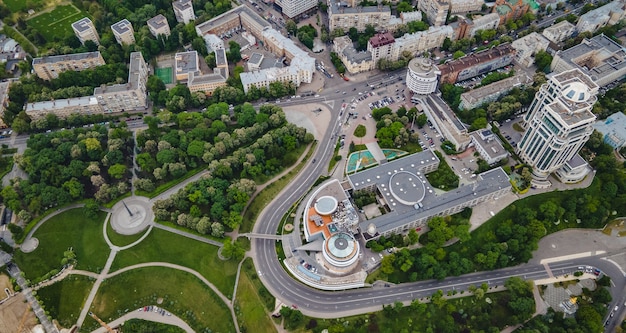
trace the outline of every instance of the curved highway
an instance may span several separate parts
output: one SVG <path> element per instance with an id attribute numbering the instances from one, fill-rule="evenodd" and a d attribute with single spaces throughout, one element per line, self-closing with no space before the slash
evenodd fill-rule
<path id="1" fill-rule="evenodd" d="M 287 305 L 295 305 L 306 315 L 324 318 L 335 318 L 381 310 L 383 305 L 391 304 L 397 301 L 407 301 L 430 296 L 437 290 L 467 290 L 468 286 L 486 283 L 493 287 L 503 285 L 505 280 L 515 275 L 526 279 L 540 279 L 550 277 L 545 265 L 533 264 L 524 264 L 519 266 L 492 271 L 474 273 L 438 281 L 433 280 L 402 284 L 350 290 L 329 292 L 311 288 L 293 279 L 283 268 L 277 257 L 275 240 L 252 239 L 253 259 L 259 275 L 263 283 L 273 295 Z M 326 88 L 327 93 L 317 97 L 284 101 L 278 104 L 282 106 L 314 102 L 335 101 L 335 105 L 331 109 L 331 121 L 313 156 L 318 162 L 307 165 L 291 184 L 276 197 L 260 214 L 252 232 L 266 234 L 276 234 L 280 221 L 289 208 L 306 193 L 320 175 L 326 174 L 326 169 L 335 144 L 334 135 L 338 129 L 340 118 L 338 114 L 343 99 L 350 101 L 355 94 L 354 90 L 359 91 L 372 90 L 363 83 L 345 83 L 338 93 Z M 579 265 L 590 265 L 598 268 L 614 279 L 610 292 L 614 295 L 624 295 L 626 291 L 626 281 L 622 272 L 612 262 L 601 259 L 609 254 L 601 255 L 553 263 L 548 265 L 554 274 L 559 274 L 576 271 Z M 404 72 L 395 72 L 396 75 L 404 76 Z"/>

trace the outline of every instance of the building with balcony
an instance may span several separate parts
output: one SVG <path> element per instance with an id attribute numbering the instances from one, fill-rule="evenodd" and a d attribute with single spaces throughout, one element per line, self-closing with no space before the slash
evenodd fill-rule
<path id="1" fill-rule="evenodd" d="M 380 59 L 389 59 L 393 58 L 395 40 L 392 34 L 388 32 L 383 33 L 378 33 L 368 40 L 367 49 L 371 54 L 371 58 L 375 65 Z"/>
<path id="2" fill-rule="evenodd" d="M 319 1 L 313 0 L 276 0 L 275 4 L 279 6 L 281 9 L 282 14 L 290 18 L 298 17 L 303 15 L 317 7 Z"/>
<path id="3" fill-rule="evenodd" d="M 542 35 L 550 41 L 554 43 L 559 43 L 569 38 L 573 35 L 577 28 L 571 23 L 565 20 L 544 29 Z"/>
<path id="4" fill-rule="evenodd" d="M 60 118 L 66 118 L 72 114 L 89 115 L 103 114 L 103 109 L 94 96 L 84 96 L 75 98 L 63 99 L 30 103 L 26 105 L 25 110 L 26 114 L 33 120 L 44 118 L 49 114 L 53 114 Z"/>
<path id="5" fill-rule="evenodd" d="M 438 83 L 439 70 L 429 58 L 413 58 L 409 63 L 406 78 L 406 86 L 415 94 L 425 95 L 430 94 L 436 91 Z"/>
<path id="6" fill-rule="evenodd" d="M 172 4 L 175 16 L 178 22 L 186 24 L 196 19 L 195 13 L 193 7 L 192 0 L 175 0 Z"/>
<path id="7" fill-rule="evenodd" d="M 50 80 L 58 77 L 59 74 L 66 71 L 79 71 L 92 68 L 106 64 L 99 51 L 95 52 L 91 52 L 71 54 L 34 58 L 32 64 L 33 70 L 38 77 L 44 80 Z"/>
<path id="8" fill-rule="evenodd" d="M 421 31 L 411 34 L 406 34 L 399 38 L 395 39 L 394 47 L 395 49 L 392 53 L 392 60 L 398 60 L 403 52 L 409 52 L 411 55 L 416 56 L 425 51 L 442 46 L 446 38 L 454 39 L 455 33 L 452 27 L 447 25 L 436 27 L 431 26 L 427 31 Z"/>
<path id="9" fill-rule="evenodd" d="M 342 36 L 334 39 L 333 44 L 333 48 L 349 73 L 354 74 L 369 71 L 375 68 L 376 63 L 373 59 L 371 51 L 358 51 L 356 50 L 352 41 L 348 36 Z"/>
<path id="10" fill-rule="evenodd" d="M 532 167 L 535 186 L 549 186 L 545 182 L 550 174 L 560 171 L 557 175 L 560 179 L 569 182 L 582 180 L 586 174 L 579 172 L 584 169 L 575 160 L 570 163 L 570 170 L 561 169 L 574 158 L 593 132 L 593 125 L 596 118 L 592 111 L 593 106 L 596 101 L 599 87 L 590 77 L 577 68 L 560 73 L 554 73 L 549 76 L 547 81 L 536 94 L 527 114 L 524 118 L 525 131 L 517 147 L 517 153 L 523 161 Z"/>
<path id="11" fill-rule="evenodd" d="M 522 72 L 511 77 L 462 93 L 460 99 L 459 109 L 470 110 L 478 107 L 486 103 L 496 101 L 501 96 L 506 94 L 514 88 L 522 86 L 527 84 L 532 83 L 532 79 Z"/>
<path id="12" fill-rule="evenodd" d="M 603 34 L 588 39 L 584 39 L 581 43 L 563 51 L 558 51 L 554 56 L 551 64 L 551 68 L 553 72 L 559 73 L 577 68 L 590 77 L 597 84 L 602 87 L 614 82 L 622 79 L 626 74 L 626 49 L 622 46 Z"/>
<path id="13" fill-rule="evenodd" d="M 112 25 L 111 24 L 111 28 L 118 44 L 123 45 L 131 45 L 135 43 L 134 31 L 131 23 L 126 19 L 124 19 Z"/>
<path id="14" fill-rule="evenodd" d="M 475 36 L 478 30 L 483 30 L 497 29 L 500 23 L 500 16 L 496 13 L 492 13 L 484 15 L 478 17 L 475 16 L 472 20 L 469 28 L 468 33 L 465 37 L 471 37 Z"/>
<path id="15" fill-rule="evenodd" d="M 160 14 L 152 18 L 147 21 L 147 25 L 151 33 L 155 38 L 159 35 L 163 35 L 169 37 L 171 33 L 169 25 L 167 19 L 164 15 Z"/>
<path id="16" fill-rule="evenodd" d="M 142 52 L 132 52 L 130 55 L 129 74 L 127 83 L 101 86 L 94 89 L 94 95 L 105 114 L 130 112 L 146 110 L 148 105 L 147 92 L 146 84 L 149 74 L 149 69 L 141 53 Z"/>
<path id="17" fill-rule="evenodd" d="M 450 8 L 450 0 L 422 0 L 418 2 L 418 10 L 422 11 L 426 14 L 426 18 L 431 25 L 435 26 L 440 26 L 445 25 L 448 12 Z"/>
<path id="18" fill-rule="evenodd" d="M 484 3 L 484 0 L 450 0 L 450 13 L 453 14 L 464 13 L 476 11 L 481 11 L 482 7 Z"/>
<path id="19" fill-rule="evenodd" d="M 339 28 L 346 32 L 353 27 L 357 29 L 360 32 L 364 31 L 367 25 L 372 25 L 378 30 L 386 30 L 388 23 L 391 18 L 391 11 L 389 6 L 383 6 L 347 7 L 337 2 L 333 2 L 328 6 L 329 22 L 329 30 L 332 31 Z"/>
<path id="20" fill-rule="evenodd" d="M 97 31 L 92 21 L 87 17 L 75 22 L 71 25 L 74 32 L 76 36 L 83 45 L 88 39 L 99 45 L 99 36 Z"/>

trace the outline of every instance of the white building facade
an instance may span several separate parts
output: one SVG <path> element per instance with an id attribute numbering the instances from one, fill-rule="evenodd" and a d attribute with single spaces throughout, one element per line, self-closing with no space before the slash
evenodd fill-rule
<path id="1" fill-rule="evenodd" d="M 425 95 L 430 94 L 436 91 L 438 83 L 438 77 L 440 72 L 430 59 L 419 57 L 421 58 L 415 58 L 409 61 L 406 79 L 406 86 L 415 94 Z"/>

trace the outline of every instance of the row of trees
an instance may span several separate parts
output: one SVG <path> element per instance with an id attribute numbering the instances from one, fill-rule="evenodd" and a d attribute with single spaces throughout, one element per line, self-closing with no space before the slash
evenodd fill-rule
<path id="1" fill-rule="evenodd" d="M 28 180 L 19 179 L 12 180 L 10 185 L 3 188 L 1 195 L 3 202 L 23 219 L 27 221 L 49 208 L 86 198 L 94 198 L 101 203 L 107 202 L 129 191 L 129 168 L 132 151 L 132 133 L 124 126 L 108 129 L 101 126 L 97 126 L 92 129 L 79 128 L 51 133 L 47 135 L 37 134 L 28 139 L 28 147 L 23 155 L 15 154 L 15 162 L 29 175 Z"/>

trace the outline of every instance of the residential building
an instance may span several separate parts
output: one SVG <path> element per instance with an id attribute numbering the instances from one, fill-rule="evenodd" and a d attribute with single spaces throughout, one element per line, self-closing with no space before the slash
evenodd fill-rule
<path id="1" fill-rule="evenodd" d="M 569 38 L 573 35 L 577 28 L 571 23 L 566 20 L 560 22 L 544 29 L 542 35 L 550 41 L 554 43 L 559 43 Z"/>
<path id="2" fill-rule="evenodd" d="M 375 68 L 376 63 L 373 59 L 371 51 L 358 51 L 356 50 L 352 41 L 348 36 L 342 36 L 334 39 L 333 44 L 333 48 L 349 73 L 354 74 L 369 71 Z"/>
<path id="3" fill-rule="evenodd" d="M 88 39 L 99 45 L 99 36 L 97 31 L 92 21 L 87 17 L 75 22 L 71 25 L 74 32 L 76 36 L 83 45 Z"/>
<path id="4" fill-rule="evenodd" d="M 626 115 L 622 112 L 616 112 L 603 121 L 599 121 L 595 123 L 594 128 L 603 135 L 604 142 L 610 145 L 615 149 L 620 149 L 626 146 Z"/>
<path id="5" fill-rule="evenodd" d="M 79 71 L 100 66 L 106 64 L 99 51 L 91 52 L 42 57 L 33 59 L 33 70 L 38 77 L 44 80 L 50 80 L 58 77 L 61 72 L 68 71 Z"/>
<path id="6" fill-rule="evenodd" d="M 186 24 L 196 19 L 195 13 L 193 7 L 192 0 L 175 0 L 172 4 L 175 16 L 178 22 Z"/>
<path id="7" fill-rule="evenodd" d="M 490 49 L 484 50 L 438 66 L 441 71 L 441 77 L 440 82 L 453 84 L 459 81 L 463 81 L 482 74 L 487 73 L 510 64 L 515 56 L 515 50 L 510 44 L 506 43 L 497 46 Z"/>
<path id="8" fill-rule="evenodd" d="M 575 68 L 579 69 L 593 80 L 597 84 L 602 87 L 614 82 L 622 79 L 626 74 L 626 49 L 612 39 L 602 34 L 589 39 L 584 39 L 581 43 L 563 51 L 558 51 L 554 56 L 551 65 L 552 72 L 560 73 Z"/>
<path id="9" fill-rule="evenodd" d="M 454 190 L 437 194 L 424 174 L 437 170 L 440 161 L 430 149 L 421 152 L 385 163 L 378 166 L 355 173 L 348 176 L 349 192 L 364 190 L 374 192 L 384 206 L 386 214 L 366 220 L 359 221 L 358 227 L 365 241 L 404 232 L 426 225 L 427 221 L 434 217 L 451 215 L 483 202 L 496 199 L 510 192 L 511 188 L 509 178 L 501 168 L 493 169 L 478 175 L 474 184 L 460 187 Z"/>
<path id="10" fill-rule="evenodd" d="M 432 94 L 418 97 L 421 101 L 420 105 L 435 129 L 445 137 L 448 141 L 452 142 L 459 152 L 466 149 L 471 142 L 466 125 L 461 122 L 457 115 L 441 97 L 437 94 Z"/>
<path id="11" fill-rule="evenodd" d="M 92 115 L 99 114 L 106 114 L 139 111 L 144 111 L 147 107 L 147 93 L 146 84 L 149 73 L 148 67 L 140 52 L 132 52 L 130 56 L 129 75 L 127 83 L 96 87 L 92 96 L 88 96 L 50 101 L 32 103 L 28 103 L 25 108 L 26 113 L 34 120 L 44 117 L 49 113 L 57 115 L 60 118 L 65 118 L 72 114 Z"/>
<path id="12" fill-rule="evenodd" d="M 399 38 L 395 39 L 393 55 L 391 60 L 398 60 L 402 53 L 406 51 L 415 56 L 425 51 L 442 46 L 446 38 L 452 39 L 455 34 L 453 29 L 451 26 L 445 25 L 444 26 L 434 27 L 429 27 L 429 29 L 425 31 L 421 31 L 411 34 L 406 34 Z"/>
<path id="13" fill-rule="evenodd" d="M 484 3 L 484 0 L 450 0 L 450 13 L 452 14 L 465 13 L 475 11 L 480 11 Z"/>
<path id="14" fill-rule="evenodd" d="M 187 85 L 191 93 L 192 92 L 203 92 L 210 97 L 218 87 L 226 86 L 228 84 L 226 82 L 228 78 L 227 72 L 219 68 L 215 68 L 213 73 L 205 74 L 204 75 L 199 72 L 190 72 L 188 75 Z"/>
<path id="15" fill-rule="evenodd" d="M 625 17 L 626 13 L 626 0 L 614 0 L 599 8 L 590 11 L 580 16 L 577 22 L 576 29 L 579 33 L 584 32 L 593 32 L 607 25 L 614 25 Z"/>
<path id="16" fill-rule="evenodd" d="M 184 81 L 188 79 L 188 74 L 192 72 L 198 72 L 200 69 L 199 59 L 197 51 L 189 51 L 187 52 L 180 52 L 175 54 L 175 76 L 177 81 Z"/>
<path id="17" fill-rule="evenodd" d="M 209 52 L 213 52 L 218 49 L 225 49 L 224 40 L 213 34 L 207 34 L 202 37 L 203 38 L 206 44 L 207 50 Z"/>
<path id="18" fill-rule="evenodd" d="M 478 30 L 482 30 L 497 29 L 500 23 L 500 16 L 496 13 L 492 13 L 484 15 L 478 17 L 474 16 L 471 22 L 470 27 L 468 30 L 468 35 L 465 36 L 466 38 L 475 36 L 475 35 Z"/>
<path id="19" fill-rule="evenodd" d="M 27 55 L 19 44 L 13 39 L 6 36 L 7 35 L 0 34 L 0 64 L 5 64 L 10 61 L 13 64 L 21 60 L 25 60 Z M 9 71 L 11 69 L 5 68 Z"/>
<path id="20" fill-rule="evenodd" d="M 245 5 L 241 5 L 233 9 L 214 18 L 196 26 L 195 28 L 198 36 L 203 37 L 209 34 L 213 34 L 219 36 L 244 28 L 258 39 L 261 39 L 263 30 L 267 28 L 271 28 L 271 25 L 256 12 Z"/>
<path id="21" fill-rule="evenodd" d="M 523 15 L 527 13 L 530 8 L 531 4 L 535 7 L 540 7 L 534 0 L 496 0 L 495 5 L 491 8 L 493 8 L 493 13 L 497 13 L 500 18 L 500 24 L 505 24 L 506 21 L 511 20 L 515 20 L 519 19 Z"/>
<path id="22" fill-rule="evenodd" d="M 130 53 L 129 74 L 127 83 L 111 85 L 104 85 L 94 89 L 94 96 L 102 108 L 104 113 L 120 113 L 146 110 L 148 104 L 146 83 L 149 75 L 149 69 L 140 51 Z"/>
<path id="23" fill-rule="evenodd" d="M 460 99 L 459 109 L 470 110 L 487 103 L 495 101 L 501 96 L 507 93 L 514 88 L 531 83 L 532 79 L 522 72 L 511 77 L 462 93 Z"/>
<path id="24" fill-rule="evenodd" d="M 471 133 L 470 136 L 474 147 L 482 159 L 486 161 L 489 165 L 493 165 L 508 157 L 509 155 L 508 151 L 504 148 L 499 139 L 491 130 L 483 129 Z"/>
<path id="25" fill-rule="evenodd" d="M 413 11 L 411 12 L 401 12 L 399 15 L 401 19 L 403 24 L 406 24 L 410 22 L 417 21 L 422 21 L 422 12 L 420 11 Z"/>
<path id="26" fill-rule="evenodd" d="M 523 37 L 515 40 L 510 45 L 516 50 L 515 55 L 515 61 L 520 65 L 525 67 L 529 67 L 534 64 L 534 55 L 540 51 L 544 51 L 548 48 L 549 42 L 546 38 L 535 32 L 533 32 Z"/>
<path id="27" fill-rule="evenodd" d="M 376 65 L 379 59 L 388 59 L 392 58 L 394 47 L 395 40 L 392 34 L 388 32 L 383 33 L 378 33 L 368 40 L 367 49 L 371 54 L 371 59 Z"/>
<path id="28" fill-rule="evenodd" d="M 281 8 L 282 13 L 289 18 L 300 17 L 308 12 L 317 7 L 318 1 L 314 0 L 276 0 L 275 3 L 277 5 Z"/>
<path id="29" fill-rule="evenodd" d="M 163 35 L 169 37 L 171 33 L 170 29 L 169 24 L 166 17 L 162 14 L 158 14 L 158 15 L 148 20 L 147 23 L 149 30 L 154 37 L 158 37 L 158 35 Z"/>
<path id="30" fill-rule="evenodd" d="M 406 86 L 415 94 L 425 95 L 430 94 L 436 91 L 438 83 L 439 70 L 430 59 L 419 57 L 412 59 L 409 63 L 406 78 Z"/>
<path id="31" fill-rule="evenodd" d="M 334 2 L 328 6 L 329 22 L 329 30 L 332 31 L 339 28 L 344 30 L 346 33 L 350 28 L 354 27 L 360 32 L 364 31 L 367 25 L 372 25 L 378 30 L 386 30 L 388 23 L 391 18 L 391 11 L 389 6 L 384 6 L 348 7 L 342 6 L 340 3 Z"/>
<path id="32" fill-rule="evenodd" d="M 450 0 L 419 0 L 418 3 L 418 10 L 423 11 L 426 15 L 428 22 L 434 26 L 440 26 L 445 25 L 448 12 L 450 8 Z"/>
<path id="33" fill-rule="evenodd" d="M 592 110 L 599 87 L 591 78 L 579 69 L 574 69 L 559 73 L 549 75 L 547 83 L 543 84 L 537 93 L 524 119 L 525 131 L 517 147 L 517 153 L 524 162 L 531 166 L 533 171 L 534 185 L 542 187 L 550 185 L 546 181 L 550 174 L 560 170 L 558 177 L 563 181 L 571 182 L 582 180 L 586 174 L 587 168 L 583 168 L 574 160 L 570 165 L 570 169 L 563 169 L 567 162 L 573 159 L 592 134 L 595 117 Z"/>
<path id="34" fill-rule="evenodd" d="M 131 23 L 126 19 L 124 19 L 112 25 L 111 24 L 111 28 L 118 44 L 123 45 L 131 45 L 135 43 L 134 31 Z"/>
<path id="35" fill-rule="evenodd" d="M 48 114 L 53 114 L 60 118 L 66 118 L 72 114 L 89 115 L 103 114 L 103 109 L 94 96 L 84 96 L 86 97 L 81 97 L 38 102 L 32 103 L 28 103 L 25 108 L 26 114 L 33 120 L 44 118 Z"/>

